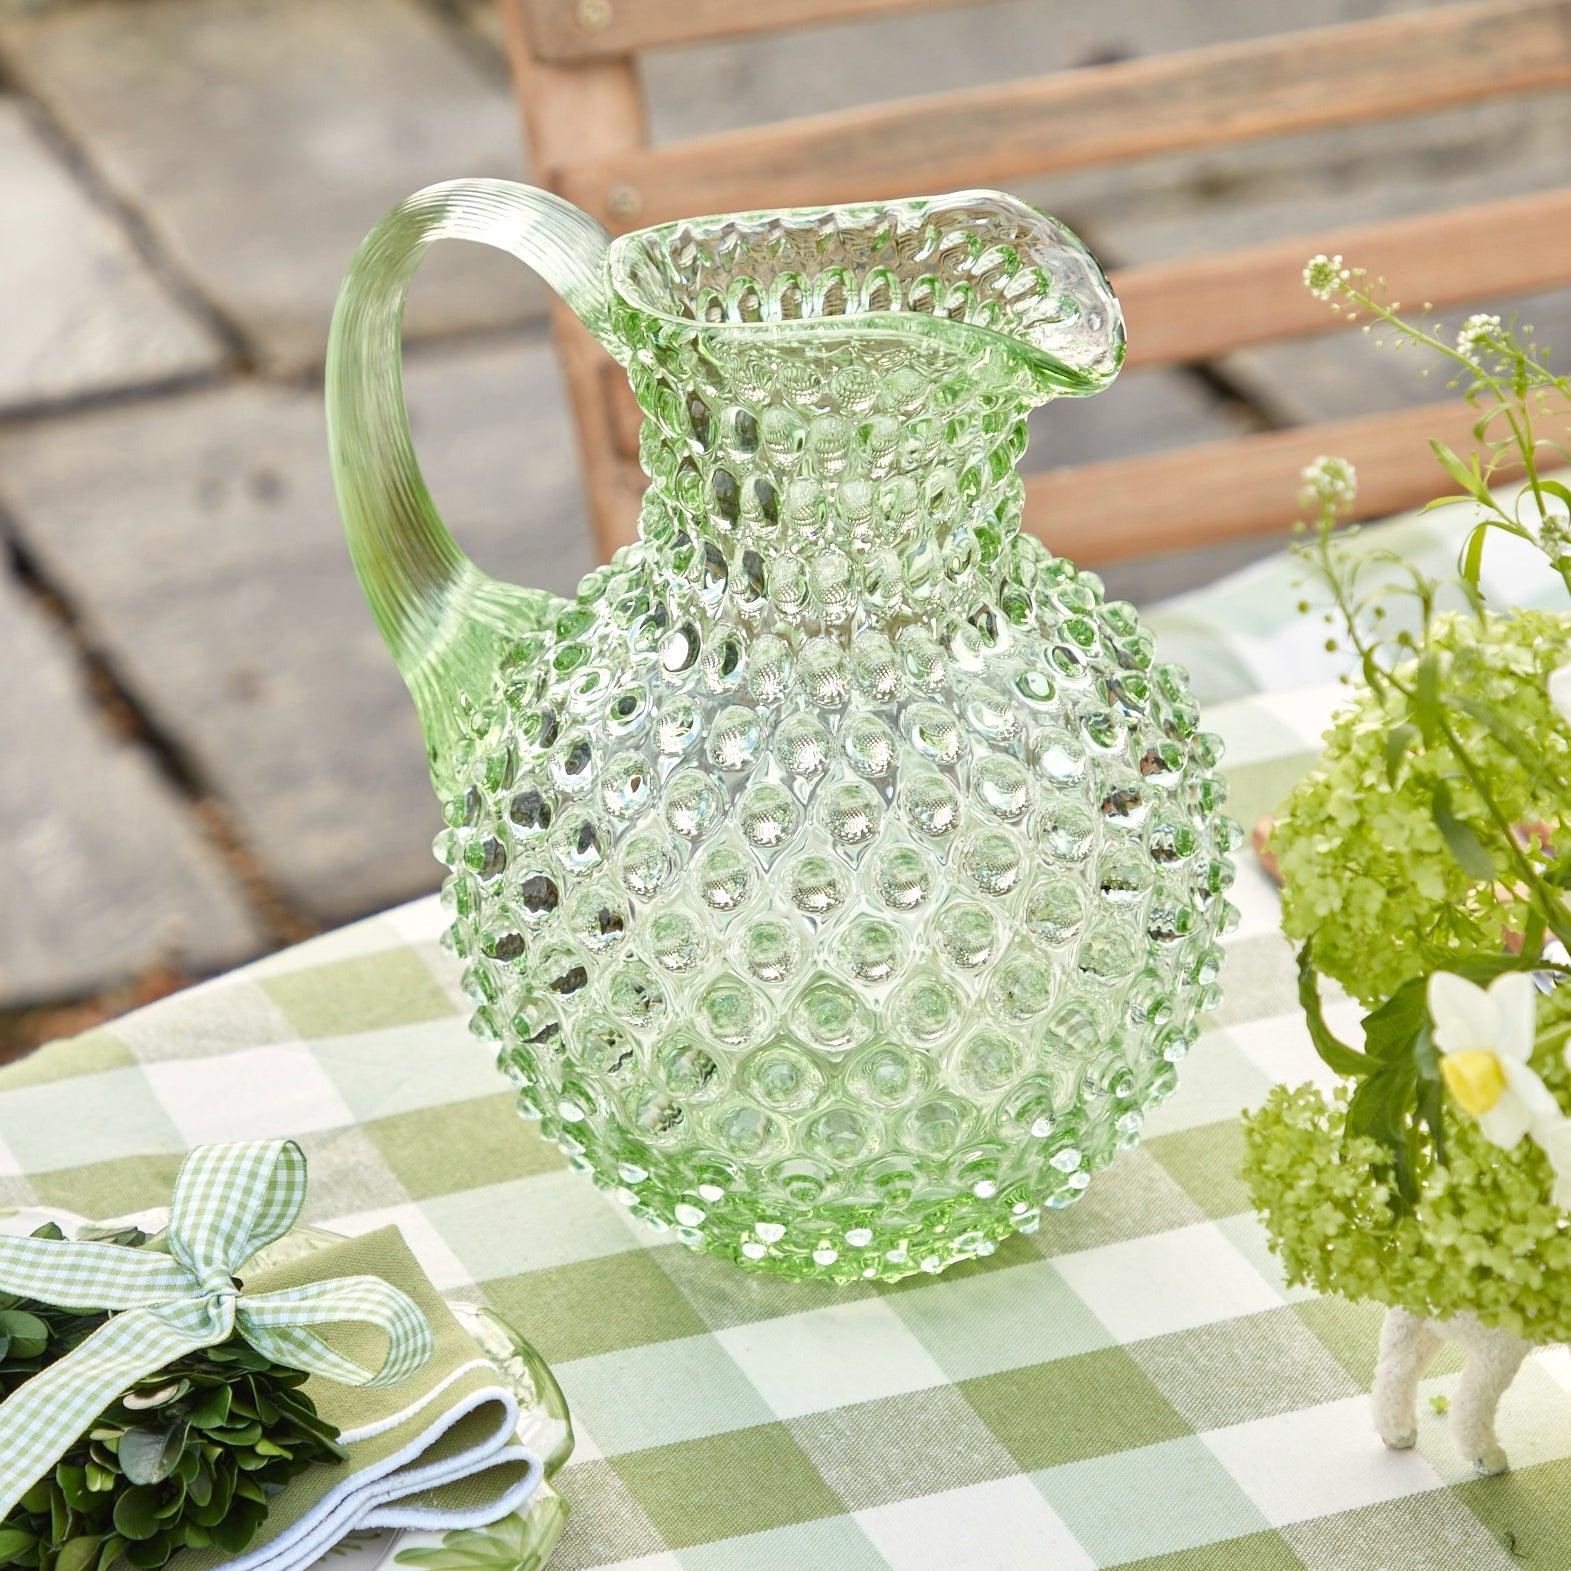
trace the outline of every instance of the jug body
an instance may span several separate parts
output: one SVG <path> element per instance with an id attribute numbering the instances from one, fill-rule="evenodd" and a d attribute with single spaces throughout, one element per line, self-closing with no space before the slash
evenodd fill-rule
<path id="1" fill-rule="evenodd" d="M 435 842 L 475 1029 L 517 1089 L 519 1109 L 637 1217 L 746 1266 L 835 1281 L 897 1277 L 979 1255 L 1080 1197 L 1093 1172 L 1137 1139 L 1146 1108 L 1166 1096 L 1215 991 L 1235 829 L 1183 673 L 1158 663 L 1135 614 L 1019 528 L 1025 411 L 1048 395 L 1090 391 L 1115 372 L 1122 346 L 1115 302 L 1073 238 L 1009 199 L 970 195 L 923 203 L 702 221 L 623 238 L 607 255 L 609 320 L 646 415 L 640 454 L 650 476 L 639 540 L 501 647 L 441 778 L 447 826 Z"/>

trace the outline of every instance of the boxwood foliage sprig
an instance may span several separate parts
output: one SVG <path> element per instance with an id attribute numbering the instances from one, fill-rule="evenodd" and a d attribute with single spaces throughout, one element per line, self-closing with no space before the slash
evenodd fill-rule
<path id="1" fill-rule="evenodd" d="M 344 1457 L 337 1430 L 322 1418 L 302 1388 L 306 1374 L 271 1362 L 236 1336 L 221 1344 L 181 1358 L 135 1385 L 103 1413 L 46 1477 L 38 1481 L 0 1525 L 0 1564 L 42 1571 L 106 1571 L 119 1561 L 142 1569 L 160 1567 L 181 1549 L 210 1549 L 237 1556 L 250 1544 L 267 1513 L 269 1500 L 304 1467 Z M 0 1400 L 95 1331 L 108 1316 L 0 1295 Z M 150 1242 L 134 1230 L 98 1237 L 135 1247 Z M 34 1236 L 60 1238 L 60 1230 L 49 1224 Z"/>

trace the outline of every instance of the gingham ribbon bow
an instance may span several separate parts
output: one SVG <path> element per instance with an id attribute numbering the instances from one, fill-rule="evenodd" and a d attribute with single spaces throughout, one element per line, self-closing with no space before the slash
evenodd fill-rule
<path id="1" fill-rule="evenodd" d="M 176 1181 L 167 1233 L 168 1254 L 102 1243 L 0 1236 L 0 1290 L 64 1307 L 120 1311 L 73 1350 L 31 1378 L 0 1405 L 0 1521 L 105 1410 L 135 1383 L 183 1355 L 221 1343 L 235 1332 L 270 1360 L 350 1385 L 386 1386 L 404 1378 L 426 1361 L 432 1346 L 430 1325 L 413 1299 L 377 1277 L 342 1277 L 263 1294 L 244 1293 L 232 1274 L 259 1249 L 284 1235 L 298 1218 L 306 1191 L 306 1160 L 299 1146 L 288 1140 L 199 1147 L 185 1159 Z M 388 1334 L 389 1348 L 380 1369 L 369 1369 L 335 1352 L 310 1326 L 352 1321 L 367 1322 Z"/>

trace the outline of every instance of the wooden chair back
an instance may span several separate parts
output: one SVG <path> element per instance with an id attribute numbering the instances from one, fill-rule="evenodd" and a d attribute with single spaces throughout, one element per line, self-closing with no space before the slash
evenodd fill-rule
<path id="1" fill-rule="evenodd" d="M 643 49 L 956 4 L 947 0 L 500 0 L 537 179 L 619 232 L 688 215 L 859 200 L 988 185 L 1157 154 L 1408 115 L 1482 99 L 1571 85 L 1571 0 L 1483 0 L 900 101 L 654 146 L 647 140 L 636 58 Z M 1329 331 L 1338 319 L 1301 286 L 1303 260 L 1318 252 L 1345 254 L 1437 307 L 1571 283 L 1571 186 L 1435 215 L 1371 224 L 1112 274 L 1129 325 L 1129 367 L 1193 364 L 1248 346 Z M 1456 398 L 1441 403 L 1028 476 L 1026 523 L 1062 553 L 1088 565 L 1280 531 L 1295 517 L 1299 470 L 1322 452 L 1349 457 L 1360 471 L 1359 516 L 1380 516 L 1432 496 L 1436 477 L 1426 437 L 1465 447 L 1476 415 Z M 638 414 L 618 370 L 564 310 L 556 322 L 581 447 L 590 517 L 603 554 L 632 539 L 644 478 L 636 463 Z"/>

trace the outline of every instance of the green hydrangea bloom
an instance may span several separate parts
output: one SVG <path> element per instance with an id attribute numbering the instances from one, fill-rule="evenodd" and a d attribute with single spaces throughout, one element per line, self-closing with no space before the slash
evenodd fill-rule
<path id="1" fill-rule="evenodd" d="M 1360 683 L 1326 735 L 1323 758 L 1289 795 L 1271 838 L 1283 879 L 1283 925 L 1290 939 L 1313 939 L 1314 966 L 1367 1004 L 1382 1002 L 1405 981 L 1434 967 L 1424 959 L 1423 946 L 1489 948 L 1505 930 L 1522 930 L 1522 903 L 1464 872 L 1438 828 L 1432 806 L 1436 781 L 1447 781 L 1456 817 L 1473 826 L 1488 843 L 1500 839 L 1480 800 L 1467 784 L 1448 746 L 1422 751 L 1403 767 L 1394 787 L 1388 777 L 1387 743 L 1397 728 L 1412 720 L 1405 700 L 1393 689 L 1381 697 Z M 1509 822 L 1562 824 L 1567 813 L 1513 749 L 1456 702 L 1460 697 L 1489 707 L 1512 724 L 1563 779 L 1569 746 L 1547 698 L 1546 679 L 1569 658 L 1571 616 L 1525 609 L 1510 615 L 1441 615 L 1432 623 L 1433 646 L 1442 652 L 1441 701 L 1469 755 L 1485 774 Z M 1397 672 L 1406 683 L 1414 676 L 1411 665 Z"/>
<path id="2" fill-rule="evenodd" d="M 1260 1110 L 1245 1117 L 1246 1155 L 1243 1175 L 1291 1283 L 1443 1318 L 1464 1310 L 1535 1342 L 1571 1340 L 1571 1218 L 1552 1204 L 1553 1170 L 1530 1136 L 1508 1153 L 1487 1141 L 1476 1120 L 1447 1097 L 1442 1111 L 1448 1163 L 1440 1168 L 1427 1148 L 1419 1156 L 1420 1199 L 1414 1209 L 1399 1215 L 1388 1204 L 1388 1188 L 1377 1175 L 1378 1149 L 1371 1141 L 1342 1139 L 1347 1093 L 1340 1089 L 1330 1103 L 1315 1087 L 1275 1087 Z M 1560 1046 L 1536 1050 L 1531 1062 L 1564 1110 L 1571 1107 L 1571 1074 Z M 1571 1021 L 1571 987 L 1562 987 L 1539 1001 L 1539 1031 Z"/>

